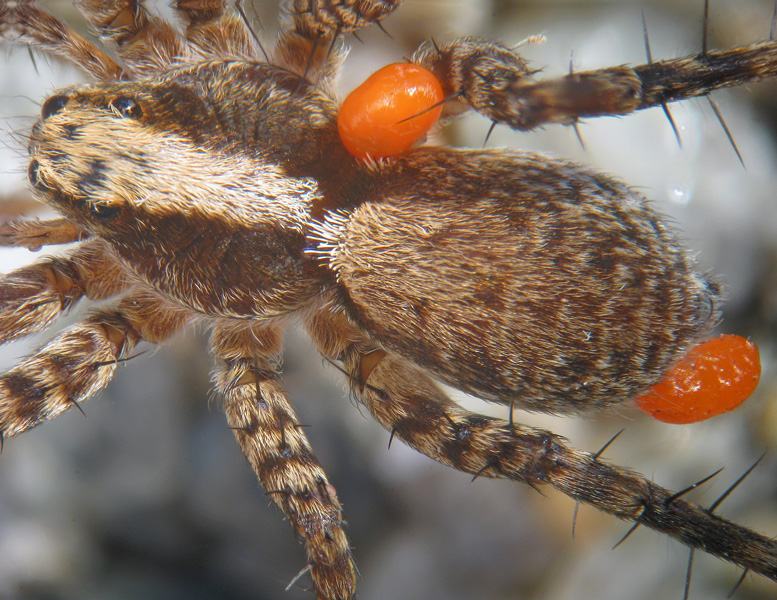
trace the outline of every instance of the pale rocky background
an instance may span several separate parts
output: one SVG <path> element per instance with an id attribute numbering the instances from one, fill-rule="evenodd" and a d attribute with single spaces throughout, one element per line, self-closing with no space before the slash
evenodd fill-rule
<path id="1" fill-rule="evenodd" d="M 87 418 L 74 411 L 7 443 L 0 459 L 0 600 L 216 600 L 312 598 L 301 590 L 282 591 L 304 564 L 304 553 L 279 513 L 262 493 L 209 394 L 208 359 L 202 337 L 192 332 L 159 350 L 147 352 L 121 369 L 107 391 L 84 405 Z M 548 489 L 544 495 L 514 483 L 477 480 L 442 467 L 396 443 L 387 451 L 388 434 L 353 406 L 335 369 L 325 367 L 300 332 L 288 333 L 284 381 L 346 511 L 349 533 L 360 572 L 360 598 L 367 600 L 631 599 L 682 598 L 687 551 L 674 541 L 641 529 L 615 550 L 610 550 L 629 526 L 582 506 L 573 540 L 571 532 L 573 502 Z M 774 136 L 777 126 L 774 83 L 715 94 L 747 165 L 743 169 L 704 100 L 671 107 L 684 141 L 680 149 L 660 109 L 621 119 L 609 118 L 583 124 L 584 150 L 569 128 L 555 127 L 528 135 L 497 128 L 488 144 L 538 150 L 588 163 L 639 187 L 676 221 L 703 264 L 722 275 L 731 296 L 722 329 L 751 337 L 761 345 L 765 374 L 756 396 L 734 414 L 693 426 L 661 425 L 629 407 L 587 420 L 521 415 L 517 418 L 564 433 L 578 447 L 595 450 L 621 428 L 626 430 L 605 455 L 615 463 L 630 466 L 672 489 L 679 489 L 724 466 L 725 471 L 692 497 L 709 504 L 765 450 L 766 460 L 720 508 L 721 513 L 767 534 L 777 535 L 777 390 L 774 363 L 777 322 L 777 210 Z M 399 60 L 432 35 L 439 41 L 466 34 L 493 37 L 512 44 L 538 32 L 548 36 L 547 44 L 524 48 L 526 56 L 550 76 L 566 73 L 571 56 L 576 70 L 645 61 L 640 10 L 646 14 L 654 59 L 690 54 L 700 50 L 702 1 L 544 2 L 407 0 L 404 8 L 384 23 L 394 39 L 372 29 L 354 41 L 343 82 L 343 94 L 380 65 Z M 26 49 L 0 49 L 0 189 L 9 215 L 26 195 L 24 134 L 38 114 L 40 100 L 54 89 L 77 81 L 77 70 L 35 54 L 35 68 Z M 710 47 L 734 47 L 767 38 L 773 3 L 712 0 Z M 697 553 L 691 598 L 724 599 L 740 573 L 716 559 Z M 445 131 L 443 138 L 461 145 L 481 146 L 489 124 L 477 117 L 460 120 Z M 777 596 L 777 584 L 749 575 L 735 598 L 751 600 Z M 45 336 L 0 349 L 2 369 L 41 343 Z M 273 40 L 276 5 L 256 0 L 266 40 Z M 25 250 L 0 252 L 0 268 L 10 270 L 35 256 Z M 66 2 L 47 2 L 57 13 L 82 23 Z M 505 416 L 505 409 L 468 401 L 475 409 Z"/>

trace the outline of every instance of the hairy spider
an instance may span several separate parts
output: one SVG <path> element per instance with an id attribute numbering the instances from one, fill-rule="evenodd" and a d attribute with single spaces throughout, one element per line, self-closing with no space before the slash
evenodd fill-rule
<path id="1" fill-rule="evenodd" d="M 665 515 L 641 515 L 659 529 L 681 536 L 692 535 L 694 519 L 709 520 L 714 543 L 727 543 L 722 524 L 644 480 L 622 481 L 627 475 L 584 453 L 570 453 L 551 435 L 457 412 L 430 380 L 400 355 L 449 383 L 497 402 L 562 413 L 621 401 L 647 388 L 712 322 L 715 287 L 693 273 L 692 262 L 639 199 L 618 184 L 566 163 L 533 158 L 522 181 L 515 180 L 518 155 L 421 150 L 382 165 L 363 167 L 342 152 L 330 129 L 334 106 L 324 94 L 339 53 L 330 49 L 332 28 L 296 24 L 309 35 L 281 37 L 286 73 L 255 64 L 195 66 L 154 79 L 156 71 L 168 72 L 171 60 L 188 60 L 186 50 L 162 30 L 141 23 L 143 10 L 132 3 L 87 2 L 81 7 L 116 4 L 105 20 L 88 11 L 93 23 L 129 26 L 116 32 L 123 75 L 108 58 L 99 59 L 101 79 L 128 77 L 131 82 L 79 88 L 56 94 L 42 106 L 43 121 L 32 130 L 29 176 L 41 197 L 54 204 L 78 225 L 54 223 L 44 228 L 57 242 L 92 235 L 71 253 L 82 256 L 75 269 L 69 259 L 45 260 L 4 280 L 3 330 L 10 337 L 43 328 L 82 294 L 94 299 L 125 294 L 74 330 L 57 338 L 63 348 L 38 354 L 2 379 L 0 426 L 7 437 L 77 403 L 102 385 L 138 341 L 161 342 L 188 321 L 206 325 L 220 365 L 216 378 L 234 432 L 271 498 L 282 506 L 307 544 L 314 584 L 320 597 L 350 597 L 353 583 L 336 497 L 305 445 L 304 435 L 277 383 L 279 329 L 293 312 L 300 316 L 322 352 L 348 372 L 355 395 L 399 437 L 464 470 L 485 477 L 511 475 L 536 485 L 549 482 L 598 507 L 618 511 L 635 502 Z M 536 294 L 532 318 L 524 323 L 502 304 L 520 292 L 509 281 L 495 282 L 500 274 L 515 276 L 517 234 L 535 215 L 515 212 L 511 195 L 536 194 L 540 203 L 550 198 L 575 188 L 574 202 L 593 211 L 580 217 L 586 245 L 571 230 L 554 235 L 571 238 L 569 247 L 521 267 L 538 269 L 526 295 Z M 635 267 L 633 250 L 649 248 L 639 265 L 648 275 L 635 287 L 653 302 L 608 321 L 599 308 L 627 303 L 630 295 L 594 285 L 599 279 L 580 272 L 574 244 L 582 252 L 626 223 L 634 225 L 625 234 L 624 265 Z M 224 13 L 232 35 L 201 41 L 222 3 L 177 3 L 192 10 L 188 39 L 207 56 L 263 58 L 241 20 Z M 31 3 L 0 3 L 9 40 L 30 24 Z M 575 307 L 560 334 L 547 325 L 566 309 L 535 311 L 558 298 L 558 289 L 567 289 Z M 575 352 L 575 331 L 601 338 L 593 356 Z M 515 357 L 518 343 L 539 347 L 530 368 Z M 756 543 L 745 533 L 722 552 L 730 554 Z M 532 451 L 528 461 L 510 466 L 517 443 Z M 14 243 L 34 245 L 40 240 L 22 225 Z M 566 224 L 575 212 L 549 201 L 547 217 L 561 210 Z M 478 435 L 504 437 L 496 453 Z M 765 539 L 766 563 L 774 574 L 774 548 Z M 611 494 L 638 495 L 629 502 L 600 495 L 609 485 Z M 149 53 L 146 44 L 158 34 L 163 52 Z M 682 300 L 674 309 L 664 310 L 667 294 Z M 42 42 L 33 25 L 23 41 Z M 603 226 L 592 214 L 616 212 Z M 608 352 L 619 361 L 592 366 Z M 602 251 L 596 275 L 611 261 Z M 546 279 L 553 280 L 552 292 L 539 293 Z M 245 127 L 246 118 L 262 121 L 262 127 Z M 580 300 L 571 293 L 583 289 L 592 297 Z M 631 324 L 647 315 L 647 326 Z M 133 82 L 140 72 L 153 78 Z M 542 233 L 547 223 L 530 223 Z M 304 74 L 315 86 L 299 81 Z"/>

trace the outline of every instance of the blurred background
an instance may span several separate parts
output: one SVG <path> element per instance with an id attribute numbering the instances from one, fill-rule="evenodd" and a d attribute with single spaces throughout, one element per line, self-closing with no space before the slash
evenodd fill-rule
<path id="1" fill-rule="evenodd" d="M 298 586 L 283 590 L 304 566 L 304 553 L 278 509 L 270 505 L 236 446 L 215 401 L 209 402 L 209 362 L 202 335 L 192 331 L 159 350 L 151 349 L 119 370 L 109 389 L 83 406 L 87 418 L 74 411 L 6 443 L 0 461 L 0 600 L 311 598 Z M 668 488 L 681 489 L 720 468 L 725 471 L 691 497 L 709 505 L 765 450 L 768 456 L 717 512 L 771 536 L 777 534 L 777 389 L 774 364 L 777 317 L 777 189 L 775 86 L 772 82 L 714 94 L 745 161 L 744 169 L 704 99 L 671 106 L 683 142 L 680 148 L 660 108 L 626 118 L 606 118 L 581 124 L 584 149 L 570 128 L 556 127 L 526 135 L 497 127 L 487 144 L 535 150 L 593 165 L 643 190 L 676 222 L 703 265 L 721 275 L 730 297 L 721 330 L 751 337 L 761 348 L 764 373 L 757 395 L 732 414 L 691 426 L 663 425 L 629 407 L 585 420 L 515 413 L 517 419 L 566 435 L 575 447 L 595 451 L 620 429 L 626 429 L 604 456 L 613 463 L 634 468 Z M 338 372 L 325 366 L 300 331 L 292 328 L 287 337 L 283 380 L 344 508 L 360 578 L 360 599 L 628 599 L 682 598 L 688 550 L 671 540 L 641 528 L 613 551 L 629 525 L 581 506 L 572 537 L 573 502 L 552 490 L 537 491 L 509 482 L 477 480 L 443 467 L 395 442 L 388 451 L 388 435 L 350 400 Z M 430 36 L 441 42 L 464 34 L 491 37 L 512 45 L 535 33 L 546 34 L 548 43 L 521 48 L 525 56 L 548 77 L 579 70 L 645 61 L 641 11 L 647 21 L 654 60 L 696 53 L 701 49 L 703 1 L 568 1 L 406 0 L 403 8 L 384 22 L 392 38 L 373 28 L 348 41 L 352 49 L 342 81 L 343 96 L 381 65 L 400 60 Z M 54 89 L 82 80 L 76 68 L 18 46 L 0 49 L 0 190 L 2 215 L 33 214 L 26 188 L 25 134 L 38 116 L 40 101 Z M 730 48 L 768 38 L 773 9 L 772 1 L 711 1 L 710 48 Z M 734 567 L 697 553 L 690 598 L 724 599 L 740 575 Z M 490 123 L 472 115 L 448 126 L 435 142 L 481 147 Z M 277 5 L 257 0 L 244 6 L 261 21 L 263 40 L 274 40 Z M 735 597 L 754 600 L 777 595 L 777 584 L 749 575 Z M 44 336 L 0 348 L 3 370 L 42 343 Z M 37 257 L 24 249 L 0 252 L 0 268 L 6 272 Z M 42 4 L 83 31 L 83 21 L 67 1 L 51 0 Z M 504 409 L 463 398 L 475 410 L 506 417 Z M 61 323 L 76 321 L 89 307 L 81 307 Z"/>

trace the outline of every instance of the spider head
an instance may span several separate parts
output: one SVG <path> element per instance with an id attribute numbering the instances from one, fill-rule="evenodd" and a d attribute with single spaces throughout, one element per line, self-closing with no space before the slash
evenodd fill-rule
<path id="1" fill-rule="evenodd" d="M 112 98 L 100 109 L 86 105 L 76 90 L 65 90 L 46 99 L 41 108 L 41 119 L 33 128 L 28 148 L 31 158 L 28 168 L 28 178 L 36 192 L 46 201 L 90 230 L 97 234 L 106 232 L 106 225 L 122 216 L 126 203 L 122 200 L 132 191 L 117 189 L 118 180 L 114 177 L 110 183 L 106 179 L 111 171 L 110 164 L 116 157 L 118 144 L 131 138 L 134 132 L 130 121 L 141 122 L 142 115 L 139 103 L 129 97 L 119 96 Z M 108 125 L 117 118 L 128 122 L 108 130 Z M 113 139 L 109 145 L 104 142 L 108 139 Z"/>

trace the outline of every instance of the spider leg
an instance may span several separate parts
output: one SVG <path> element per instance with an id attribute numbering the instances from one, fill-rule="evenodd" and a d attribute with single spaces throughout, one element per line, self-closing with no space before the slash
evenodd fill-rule
<path id="1" fill-rule="evenodd" d="M 68 219 L 62 218 L 43 220 L 35 218 L 17 219 L 0 223 L 0 246 L 13 247 L 25 247 L 32 251 L 37 251 L 44 245 L 57 245 L 81 241 L 91 236 L 88 232 Z"/>
<path id="2" fill-rule="evenodd" d="M 122 78 L 123 71 L 120 65 L 94 44 L 84 38 L 67 25 L 52 15 L 38 8 L 36 0 L 19 0 L 13 1 L 3 0 L 0 4 L 0 40 L 11 43 L 23 43 L 48 53 L 66 58 L 94 77 L 99 80 L 113 80 Z"/>
<path id="3" fill-rule="evenodd" d="M 120 360 L 141 340 L 158 343 L 170 337 L 185 324 L 191 313 L 168 304 L 154 295 L 141 293 L 124 298 L 114 307 L 101 310 L 79 324 L 67 329 L 53 339 L 37 352 L 0 377 L 0 439 L 19 434 L 73 407 L 103 389 L 111 380 Z"/>
<path id="4" fill-rule="evenodd" d="M 230 322 L 225 320 L 215 324 L 210 340 L 212 351 L 222 362 L 214 374 L 215 385 L 223 400 L 227 419 L 243 452 L 267 493 L 286 514 L 300 539 L 305 543 L 316 596 L 322 600 L 343 600 L 353 598 L 355 587 L 355 569 L 342 524 L 342 510 L 334 491 L 312 450 L 289 400 L 279 384 L 278 362 L 281 346 L 281 330 L 263 325 Z"/>
<path id="5" fill-rule="evenodd" d="M 473 108 L 494 122 L 519 130 L 531 130 L 549 123 L 574 124 L 581 118 L 624 114 L 697 96 L 704 96 L 719 88 L 737 86 L 777 75 L 777 43 L 773 41 L 758 43 L 744 48 L 702 53 L 684 58 L 664 61 L 654 61 L 634 67 L 621 66 L 584 72 L 573 72 L 559 78 L 539 81 L 533 77 L 534 73 L 514 50 L 497 43 L 471 38 L 462 38 L 445 45 L 426 44 L 414 54 L 412 61 L 432 71 L 441 82 L 447 99 L 459 101 Z"/>
<path id="6" fill-rule="evenodd" d="M 174 7 L 186 23 L 185 37 L 189 47 L 206 59 L 231 57 L 248 60 L 255 60 L 266 56 L 262 47 L 249 25 L 240 14 L 225 10 L 226 0 L 176 0 Z"/>
<path id="7" fill-rule="evenodd" d="M 105 299 L 124 291 L 128 285 L 124 269 L 106 250 L 102 240 L 91 240 L 83 243 L 68 256 L 48 257 L 0 277 L 0 344 L 45 329 L 57 318 L 68 310 L 84 296 L 93 300 Z"/>
<path id="8" fill-rule="evenodd" d="M 410 363 L 385 351 L 358 334 L 345 317 L 322 310 L 307 322 L 308 331 L 323 354 L 342 363 L 352 382 L 355 394 L 379 422 L 396 437 L 415 449 L 441 463 L 479 477 L 512 479 L 535 487 L 548 484 L 579 502 L 584 502 L 622 519 L 632 521 L 669 535 L 693 548 L 697 548 L 777 581 L 777 542 L 719 517 L 710 511 L 683 499 L 634 472 L 600 462 L 594 454 L 567 448 L 562 438 L 547 431 L 469 412 L 456 404 L 422 371 Z"/>
<path id="9" fill-rule="evenodd" d="M 169 69 L 173 66 L 187 62 L 187 49 L 180 37 L 169 24 L 149 14 L 141 0 L 77 0 L 76 4 L 84 17 L 96 28 L 102 40 L 109 40 L 116 45 L 117 52 L 128 72 L 137 77 L 149 76 Z"/>
<path id="10" fill-rule="evenodd" d="M 347 34 L 368 26 L 379 23 L 399 6 L 402 0 L 347 0 L 335 2 L 323 2 L 319 0 L 294 0 L 289 2 L 286 14 L 282 21 L 282 28 L 273 55 L 272 62 L 289 70 L 312 82 L 324 85 L 339 73 L 339 68 L 344 58 L 344 52 L 338 46 L 338 38 L 343 34 Z"/>

